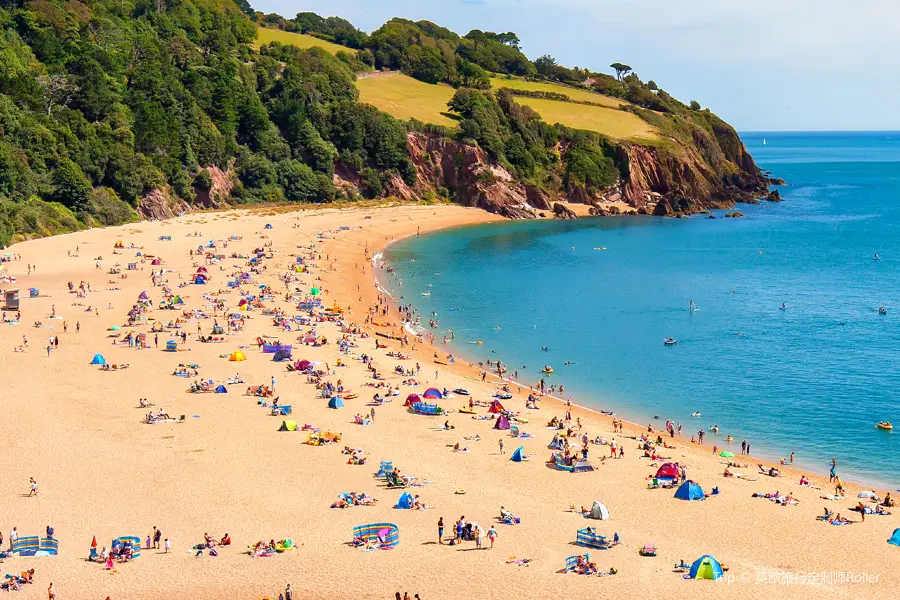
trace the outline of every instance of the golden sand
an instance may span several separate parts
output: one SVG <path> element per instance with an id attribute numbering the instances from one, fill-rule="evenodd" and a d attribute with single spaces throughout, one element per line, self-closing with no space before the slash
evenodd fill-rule
<path id="1" fill-rule="evenodd" d="M 377 408 L 374 425 L 355 425 L 353 415 L 369 411 L 369 372 L 355 359 L 331 377 L 360 395 L 332 411 L 304 376 L 289 372 L 255 347 L 256 336 L 269 335 L 294 344 L 293 357 L 336 364 L 338 330 L 332 322 L 317 328 L 330 342 L 322 347 L 301 347 L 294 333 L 279 332 L 260 311 L 249 312 L 248 328 L 217 345 L 197 342 L 197 322 L 186 323 L 187 351 L 135 350 L 112 342 L 127 331 L 126 314 L 142 289 L 157 303 L 162 289 L 151 287 L 149 261 L 128 272 L 126 264 L 137 261 L 134 249 L 112 250 L 117 240 L 163 258 L 170 283 L 186 280 L 196 269 L 188 252 L 199 243 L 242 235 L 220 253 L 244 252 L 271 241 L 275 254 L 256 281 L 284 290 L 278 279 L 312 243 L 323 258 L 294 287 L 323 287 L 325 303 L 345 307 L 349 321 L 362 324 L 377 295 L 365 249 L 373 252 L 402 237 L 442 227 L 486 221 L 494 217 L 470 208 L 417 206 L 386 209 L 211 213 L 31 241 L 11 247 L 23 260 L 6 265 L 21 289 L 40 288 L 41 298 L 22 300 L 22 324 L 0 326 L 3 441 L 0 524 L 5 538 L 14 525 L 21 536 L 41 534 L 51 524 L 61 545 L 58 557 L 7 558 L 0 567 L 6 574 L 36 568 L 36 584 L 19 593 L 24 599 L 41 597 L 52 580 L 60 599 L 217 598 L 276 597 L 289 581 L 297 598 L 392 598 L 396 591 L 434 598 L 756 598 L 771 595 L 799 598 L 891 598 L 900 586 L 900 549 L 885 542 L 900 521 L 898 516 L 868 516 L 865 522 L 838 528 L 815 520 L 825 506 L 859 522 L 855 487 L 842 502 L 820 500 L 823 491 L 798 486 L 799 473 L 788 471 L 779 480 L 756 474 L 754 459 L 742 471 L 756 481 L 723 478 L 724 459 L 712 454 L 712 443 L 730 447 L 712 434 L 702 448 L 678 438 L 670 453 L 707 492 L 717 485 L 722 493 L 701 503 L 674 500 L 672 490 L 646 490 L 652 462 L 639 456 L 636 440 L 612 432 L 610 418 L 573 408 L 590 437 L 617 438 L 627 451 L 623 460 L 598 460 L 606 447 L 590 447 L 596 472 L 573 475 L 546 467 L 552 433 L 544 424 L 566 408 L 547 399 L 538 411 L 524 410 L 526 389 L 504 404 L 530 420 L 520 427 L 536 437 L 519 441 L 466 414 L 449 414 L 454 431 L 440 430 L 445 418 L 414 416 L 402 408 L 407 386 L 393 402 Z M 371 338 L 359 339 L 355 353 L 375 353 L 378 370 L 393 384 L 404 379 L 391 373 L 397 364 L 422 364 L 421 387 L 468 388 L 478 400 L 489 400 L 496 384 L 475 382 L 477 367 L 434 365 L 432 352 L 453 352 L 452 344 L 435 349 L 420 346 L 410 362 L 392 359 Z M 320 447 L 305 445 L 306 434 L 277 432 L 281 420 L 242 393 L 249 384 L 268 384 L 274 374 L 281 403 L 293 405 L 293 421 L 343 433 L 343 444 Z M 155 525 L 172 541 L 172 553 L 152 550 L 111 572 L 86 560 L 93 535 L 101 547 L 120 535 L 147 536 Z M 472 541 L 453 547 L 437 545 L 437 520 L 443 517 L 448 535 L 459 516 L 491 527 L 503 504 L 523 520 L 518 526 L 496 525 L 499 535 L 495 549 L 476 552 Z M 574 545 L 576 530 L 590 525 L 623 541 L 617 548 L 589 552 L 602 571 L 615 566 L 618 574 L 601 578 L 562 574 L 565 558 L 585 551 Z M 380 460 L 392 460 L 404 473 L 432 483 L 410 489 L 432 508 L 418 512 L 393 509 L 401 491 L 384 489 L 374 475 Z M 347 546 L 354 525 L 391 521 L 400 527 L 400 545 L 392 551 L 363 552 Z M 228 274 L 245 267 L 246 260 L 227 260 L 210 268 L 211 283 L 177 289 L 190 309 L 204 307 L 203 294 L 226 290 Z M 178 363 L 199 363 L 201 379 L 221 382 L 238 371 L 247 384 L 230 386 L 229 394 L 186 394 L 191 379 L 171 376 Z M 723 582 L 686 580 L 671 567 L 682 559 L 689 562 L 710 553 L 730 568 Z M 295 538 L 296 550 L 267 558 L 249 558 L 244 549 L 259 539 Z M 235 543 L 215 557 L 196 557 L 191 548 L 206 532 L 218 538 L 228 531 Z M 146 425 L 137 399 L 144 397 L 186 422 Z M 361 490 L 379 499 L 377 506 L 329 509 L 338 493 Z M 596 498 L 608 505 L 611 521 L 589 521 L 570 511 L 570 505 L 589 507 Z M 783 507 L 750 494 L 779 491 L 797 496 L 800 506 Z M 111 363 L 129 363 L 129 369 L 108 373 L 88 364 L 95 352 Z M 368 465 L 348 466 L 342 446 L 366 450 Z M 94 291 L 81 300 L 67 291 L 66 282 L 89 281 Z M 246 362 L 234 363 L 218 356 L 248 345 Z M 533 459 L 513 464 L 508 455 L 521 442 Z M 841 575 L 877 577 L 877 582 L 830 582 Z M 652 541 L 660 551 L 656 558 L 640 557 L 639 548 Z M 155 311 L 151 318 L 165 322 L 178 316 L 176 311 Z M 39 481 L 39 497 L 27 497 L 29 476 Z M 47 357 L 47 338 L 58 334 L 60 347 Z M 464 397 L 440 401 L 446 410 L 463 406 Z M 512 557 L 533 559 L 527 568 L 507 563 Z M 458 441 L 472 451 L 458 454 L 450 449 Z M 201 322 L 204 335 L 211 333 L 212 318 Z M 27 352 L 12 352 L 28 336 Z M 223 294 L 233 309 L 239 295 Z M 294 310 L 277 298 L 268 305 Z M 499 439 L 504 439 L 507 454 L 499 455 Z M 126 279 L 107 272 L 120 267 Z M 49 319 L 54 304 L 61 319 Z M 481 442 L 461 440 L 478 433 Z"/>

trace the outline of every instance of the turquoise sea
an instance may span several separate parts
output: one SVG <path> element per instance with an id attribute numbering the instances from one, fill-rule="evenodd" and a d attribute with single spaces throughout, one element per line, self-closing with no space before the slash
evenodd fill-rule
<path id="1" fill-rule="evenodd" d="M 431 310 L 439 314 L 438 341 L 449 327 L 457 334 L 450 351 L 471 360 L 501 359 L 525 381 L 537 381 L 544 363 L 555 367 L 550 383 L 563 384 L 576 403 L 612 411 L 637 423 L 652 422 L 655 415 L 683 423 L 686 435 L 718 423 L 720 447 L 726 435 L 750 442 L 755 455 L 778 459 L 795 451 L 797 466 L 823 473 L 833 456 L 843 477 L 897 488 L 900 483 L 900 221 L 900 132 L 860 133 L 749 133 L 741 136 L 759 165 L 789 182 L 781 191 L 785 202 L 738 206 L 745 219 L 594 218 L 576 221 L 511 222 L 454 229 L 399 242 L 385 253 L 398 275 L 381 283 L 419 309 L 426 326 Z M 880 419 L 897 423 L 897 434 L 873 428 Z M 663 346 L 668 335 L 679 340 L 676 346 Z M 690 313 L 690 300 L 701 310 Z"/>

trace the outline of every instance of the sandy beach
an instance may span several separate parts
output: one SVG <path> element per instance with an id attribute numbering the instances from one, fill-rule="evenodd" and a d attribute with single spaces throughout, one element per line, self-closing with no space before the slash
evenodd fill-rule
<path id="1" fill-rule="evenodd" d="M 2 559 L 3 574 L 35 569 L 35 582 L 12 597 L 41 598 L 52 581 L 59 599 L 218 598 L 274 598 L 291 582 L 295 598 L 391 599 L 398 590 L 426 599 L 587 597 L 756 598 L 768 594 L 788 594 L 793 598 L 887 598 L 900 586 L 900 548 L 886 544 L 900 517 L 852 513 L 860 488 L 848 484 L 846 499 L 822 500 L 835 491 L 826 478 L 805 473 L 819 489 L 798 485 L 801 473 L 782 467 L 779 479 L 761 475 L 751 457 L 722 458 L 711 451 L 718 437 L 709 434 L 703 446 L 691 443 L 688 431 L 660 453 L 687 467 L 687 476 L 717 495 L 696 503 L 677 500 L 672 489 L 647 489 L 648 479 L 664 461 L 642 458 L 636 438 L 647 428 L 626 423 L 624 433 L 614 433 L 610 417 L 572 406 L 589 438 L 616 439 L 626 456 L 601 461 L 609 447 L 591 444 L 588 458 L 597 470 L 577 475 L 548 467 L 551 417 L 563 418 L 567 406 L 545 397 L 536 411 L 525 409 L 529 381 L 512 383 L 513 398 L 502 403 L 528 421 L 517 425 L 534 437 L 519 440 L 493 428 L 494 421 L 455 411 L 468 401 L 461 395 L 437 401 L 450 415 L 437 417 L 409 414 L 402 400 L 428 388 L 467 388 L 475 400 L 488 403 L 498 388 L 495 378 L 480 382 L 478 365 L 444 364 L 454 345 L 418 343 L 407 361 L 386 355 L 411 349 L 376 334 L 402 331 L 396 307 L 366 323 L 369 308 L 378 302 L 371 256 L 400 238 L 440 228 L 493 221 L 494 215 L 458 206 L 403 206 L 383 208 L 214 212 L 29 241 L 5 250 L 22 258 L 4 265 L 21 291 L 21 322 L 0 325 L 0 413 L 5 427 L 0 522 L 4 550 L 14 526 L 21 536 L 42 535 L 49 524 L 59 542 L 59 556 Z M 335 321 L 315 324 L 324 345 L 304 345 L 297 339 L 311 327 L 282 331 L 262 309 L 243 311 L 246 326 L 218 343 L 199 343 L 225 314 L 210 307 L 213 295 L 238 313 L 239 289 L 256 295 L 261 284 L 274 290 L 264 308 L 297 315 L 296 302 L 316 286 L 324 307 L 340 306 L 344 325 L 357 324 L 365 335 L 346 335 L 351 346 L 343 354 L 336 343 L 344 335 Z M 289 372 L 256 346 L 259 336 L 293 345 L 293 359 L 314 361 L 333 370 L 322 378 L 357 395 L 335 411 L 305 375 Z M 146 537 L 156 526 L 171 543 L 170 553 L 152 549 L 110 571 L 87 559 L 94 535 L 100 548 L 120 536 Z M 601 571 L 618 573 L 600 578 L 563 573 L 566 558 L 587 551 L 575 545 L 576 531 L 587 526 L 622 543 L 607 550 L 587 550 Z M 436 522 L 443 517 L 446 539 L 460 516 L 498 531 L 495 548 L 476 552 L 474 542 L 439 546 Z M 354 525 L 388 522 L 398 525 L 401 542 L 393 550 L 365 552 L 349 546 Z M 672 565 L 710 553 L 729 568 L 718 582 L 686 579 Z M 375 381 L 359 356 L 370 355 L 384 382 L 400 388 L 400 395 L 375 409 L 374 424 L 356 425 L 353 415 L 370 413 Z M 280 404 L 293 406 L 290 416 L 277 417 L 245 393 L 248 386 L 270 385 L 274 376 Z M 284 418 L 344 435 L 341 444 L 311 446 L 306 431 L 278 432 Z M 380 461 L 389 461 L 420 484 L 406 490 L 388 489 L 375 476 Z M 260 540 L 293 538 L 295 549 L 269 557 L 249 557 L 246 547 Z M 250 272 L 247 259 L 257 247 L 269 253 L 251 282 L 234 289 L 227 286 L 237 272 Z M 223 383 L 238 372 L 245 383 L 228 385 L 228 394 L 186 393 L 193 380 Z M 206 532 L 218 540 L 227 532 L 234 542 L 215 557 L 193 551 Z M 379 500 L 375 506 L 329 508 L 343 492 L 365 492 Z M 129 327 L 127 315 L 143 290 L 154 304 L 146 322 Z M 185 300 L 178 310 L 158 310 L 164 287 L 151 285 L 151 272 Z M 610 520 L 587 520 L 569 507 L 589 507 L 599 499 L 609 508 Z M 225 259 L 209 265 L 189 252 L 212 240 Z M 427 510 L 394 509 L 402 492 L 418 493 Z M 129 331 L 146 334 L 150 347 L 140 350 L 116 343 Z M 825 507 L 855 522 L 839 527 L 816 520 Z M 395 367 L 411 368 L 420 363 L 419 386 L 405 386 Z M 800 501 L 788 507 L 752 495 L 778 491 Z M 146 412 L 161 410 L 185 422 L 143 423 Z M 722 476 L 728 459 L 746 464 L 745 479 Z M 162 332 L 156 348 L 150 326 L 180 319 L 183 327 Z M 96 353 L 128 369 L 105 371 L 88 363 Z M 365 451 L 366 465 L 350 465 L 343 446 Z M 519 525 L 497 524 L 501 505 L 522 519 Z M 198 364 L 198 377 L 172 376 L 179 364 Z M 177 353 L 163 351 L 176 332 L 188 335 Z M 204 264 L 210 277 L 207 285 L 190 285 L 191 277 Z M 92 286 L 82 299 L 69 292 L 67 282 Z M 510 453 L 521 444 L 531 459 L 511 463 Z M 294 299 L 285 303 L 283 275 L 290 275 Z M 639 556 L 640 547 L 655 543 L 658 557 Z M 220 357 L 240 349 L 247 355 L 242 363 Z M 38 496 L 29 496 L 29 476 L 38 481 Z M 48 337 L 59 336 L 59 346 L 47 354 Z M 206 311 L 207 318 L 183 317 L 184 311 Z M 299 255 L 308 272 L 293 270 Z M 470 452 L 453 452 L 457 441 Z M 139 408 L 140 397 L 156 406 Z"/>

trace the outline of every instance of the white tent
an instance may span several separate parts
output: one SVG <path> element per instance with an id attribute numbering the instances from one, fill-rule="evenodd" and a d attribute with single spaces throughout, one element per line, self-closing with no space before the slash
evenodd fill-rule
<path id="1" fill-rule="evenodd" d="M 608 509 L 603 503 L 596 499 L 593 504 L 589 516 L 589 518 L 601 520 L 608 520 L 610 517 Z"/>
<path id="2" fill-rule="evenodd" d="M 860 492 L 859 492 L 857 497 L 860 498 L 865 498 L 872 499 L 876 496 L 874 492 L 872 491 L 862 491 Z"/>

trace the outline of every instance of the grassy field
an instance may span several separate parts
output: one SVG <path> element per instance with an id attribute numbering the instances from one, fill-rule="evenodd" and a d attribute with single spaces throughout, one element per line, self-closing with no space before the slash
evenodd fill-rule
<path id="1" fill-rule="evenodd" d="M 350 51 L 348 48 L 308 35 L 282 31 L 282 30 L 271 28 L 258 27 L 258 37 L 254 45 L 257 49 L 262 45 L 272 42 L 279 42 L 285 45 L 293 45 L 304 49 L 316 46 L 320 47 L 333 54 L 341 50 Z"/>
<path id="2" fill-rule="evenodd" d="M 447 102 L 452 98 L 454 91 L 450 86 L 426 84 L 398 72 L 358 80 L 356 84 L 360 92 L 360 101 L 373 105 L 399 119 L 415 118 L 423 122 L 454 127 L 455 121 L 441 114 L 447 111 Z M 516 101 L 535 109 L 547 123 L 559 123 L 571 127 L 595 131 L 615 139 L 651 140 L 658 136 L 654 128 L 633 114 L 612 108 L 608 108 L 548 100 L 517 97 Z M 550 88 L 560 88 L 549 84 L 532 84 L 528 85 L 544 85 Z M 591 95 L 600 98 L 606 98 L 598 95 Z"/>
<path id="3" fill-rule="evenodd" d="M 621 100 L 588 91 L 550 83 L 532 82 L 517 78 L 506 79 L 506 78 L 495 77 L 491 79 L 491 87 L 544 92 L 557 93 L 566 95 L 572 100 L 589 102 L 615 108 L 623 104 Z"/>
<path id="4" fill-rule="evenodd" d="M 427 84 L 400 73 L 383 74 L 357 80 L 356 85 L 360 93 L 360 101 L 373 105 L 399 119 L 406 120 L 414 118 L 427 123 L 454 127 L 457 122 L 439 113 L 448 111 L 447 105 L 456 90 L 448 86 Z"/>
<path id="5" fill-rule="evenodd" d="M 516 102 L 530 107 L 539 113 L 544 121 L 548 123 L 559 123 L 569 127 L 594 131 L 616 139 L 652 139 L 657 137 L 657 132 L 653 127 L 632 113 L 610 108 L 605 108 L 567 102 L 521 97 L 516 97 Z"/>

